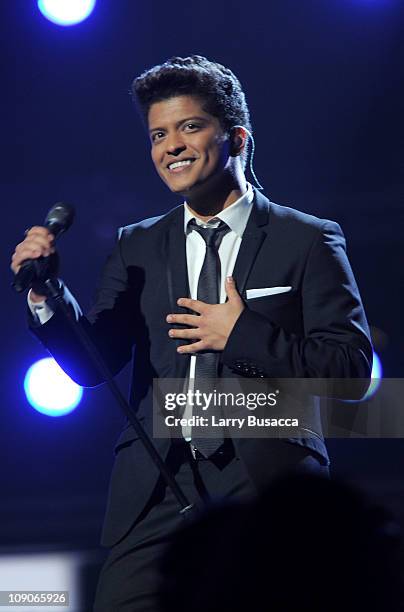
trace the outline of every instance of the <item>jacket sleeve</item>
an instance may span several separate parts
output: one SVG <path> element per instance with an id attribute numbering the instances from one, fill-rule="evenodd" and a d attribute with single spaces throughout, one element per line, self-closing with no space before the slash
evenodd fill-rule
<path id="1" fill-rule="evenodd" d="M 242 374 L 250 365 L 264 377 L 277 378 L 370 378 L 372 362 L 372 349 L 368 327 L 357 285 L 347 257 L 345 239 L 339 225 L 326 220 L 318 231 L 308 253 L 301 284 L 301 302 L 304 334 L 298 335 L 280 327 L 264 315 L 246 307 L 235 324 L 222 355 L 222 362 L 234 371 Z"/>
<path id="2" fill-rule="evenodd" d="M 62 282 L 64 300 L 68 305 L 71 317 L 83 328 L 95 345 L 113 376 L 117 374 L 131 358 L 135 337 L 134 307 L 128 281 L 127 269 L 122 257 L 120 240 L 119 239 L 112 253 L 108 258 L 103 269 L 97 292 L 95 304 L 87 316 L 83 316 L 81 309 L 74 297 Z M 90 358 L 61 312 L 56 308 L 52 317 L 42 325 L 34 319 L 31 312 L 28 313 L 29 327 L 68 375 L 81 386 L 95 386 L 105 381 L 103 377 L 93 365 Z"/>

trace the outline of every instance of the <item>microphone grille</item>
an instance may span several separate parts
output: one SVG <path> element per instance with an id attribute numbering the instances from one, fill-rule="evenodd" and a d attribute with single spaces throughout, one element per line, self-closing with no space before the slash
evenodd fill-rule
<path id="1" fill-rule="evenodd" d="M 75 210 L 73 206 L 67 203 L 58 202 L 50 209 L 46 217 L 45 221 L 45 225 L 54 232 L 59 233 L 66 230 L 70 227 L 73 222 L 75 214 Z"/>

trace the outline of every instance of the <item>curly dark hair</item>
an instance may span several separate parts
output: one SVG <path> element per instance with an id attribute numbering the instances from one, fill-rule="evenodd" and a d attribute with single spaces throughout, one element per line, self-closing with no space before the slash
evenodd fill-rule
<path id="1" fill-rule="evenodd" d="M 242 125 L 252 132 L 249 109 L 240 82 L 231 70 L 216 62 L 211 61 L 201 55 L 192 55 L 188 57 L 173 57 L 162 64 L 152 67 L 133 80 L 132 87 L 132 95 L 146 123 L 149 110 L 153 103 L 182 95 L 190 95 L 201 99 L 204 111 L 217 118 L 226 134 L 230 134 L 231 128 L 237 125 Z M 245 166 L 248 152 L 246 146 L 241 157 Z"/>

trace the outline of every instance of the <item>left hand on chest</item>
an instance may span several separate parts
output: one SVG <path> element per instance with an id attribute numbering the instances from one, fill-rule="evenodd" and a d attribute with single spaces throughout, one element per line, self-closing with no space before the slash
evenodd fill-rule
<path id="1" fill-rule="evenodd" d="M 195 340 L 195 342 L 178 347 L 177 351 L 182 354 L 190 354 L 209 350 L 222 351 L 237 320 L 245 307 L 243 302 L 237 290 L 233 279 L 227 278 L 225 286 L 228 299 L 224 304 L 208 304 L 204 302 L 187 298 L 181 298 L 177 301 L 178 305 L 189 309 L 199 314 L 192 315 L 188 314 L 169 314 L 166 319 L 168 323 L 184 324 L 191 326 L 186 329 L 170 329 L 168 333 L 171 338 L 191 340 Z"/>

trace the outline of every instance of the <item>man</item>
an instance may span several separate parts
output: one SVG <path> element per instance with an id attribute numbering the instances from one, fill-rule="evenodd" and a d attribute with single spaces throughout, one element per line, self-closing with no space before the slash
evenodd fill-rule
<path id="1" fill-rule="evenodd" d="M 201 376 L 201 367 L 222 377 L 319 378 L 369 378 L 372 356 L 369 333 L 359 294 L 345 251 L 345 241 L 338 225 L 272 203 L 247 183 L 244 173 L 250 124 L 248 108 L 239 82 L 229 69 L 199 56 L 173 59 L 142 74 L 134 81 L 133 90 L 150 134 L 152 160 L 161 179 L 186 202 L 166 214 L 121 229 L 116 246 L 103 271 L 96 303 L 87 318 L 83 316 L 77 303 L 65 286 L 63 295 L 82 326 L 86 329 L 115 375 L 130 359 L 136 345 L 131 402 L 146 430 L 152 432 L 152 378 L 183 378 L 187 384 Z M 157 563 L 171 534 L 181 523 L 177 505 L 129 424 L 118 439 L 102 542 L 112 549 L 101 574 L 94 610 L 156 610 Z M 218 448 L 208 449 L 186 429 L 181 440 L 155 439 L 156 445 L 189 498 L 198 507 L 215 498 L 248 499 L 282 471 L 294 468 L 327 472 L 328 456 L 321 435 L 288 439 L 236 439 L 219 442 Z M 73 379 L 87 387 L 103 382 L 61 317 L 38 291 L 29 293 L 31 328 Z M 33 227 L 13 255 L 12 268 L 16 273 L 24 260 L 54 253 L 52 237 L 45 228 Z M 213 268 L 220 284 L 212 283 Z"/>

